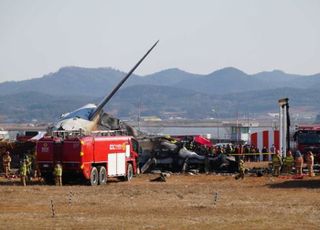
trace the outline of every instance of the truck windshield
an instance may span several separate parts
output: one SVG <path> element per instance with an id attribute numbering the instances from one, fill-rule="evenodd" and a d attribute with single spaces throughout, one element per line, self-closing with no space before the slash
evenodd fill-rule
<path id="1" fill-rule="evenodd" d="M 297 140 L 299 144 L 320 144 L 320 132 L 311 131 L 309 132 L 301 132 L 297 133 Z"/>
<path id="2" fill-rule="evenodd" d="M 132 139 L 132 143 L 133 151 L 137 153 L 139 152 L 139 146 L 138 142 L 134 139 Z"/>

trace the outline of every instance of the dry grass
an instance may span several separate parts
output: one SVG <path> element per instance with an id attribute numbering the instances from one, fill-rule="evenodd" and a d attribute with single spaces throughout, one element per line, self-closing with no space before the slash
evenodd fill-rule
<path id="1" fill-rule="evenodd" d="M 296 229 L 300 228 L 311 229 L 319 229 L 320 223 L 320 176 L 311 179 L 306 178 L 299 181 L 267 177 L 247 177 L 242 181 L 237 181 L 231 176 L 207 175 L 198 175 L 194 176 L 176 175 L 169 177 L 166 183 L 148 181 L 156 175 L 142 175 L 129 182 L 112 182 L 105 186 L 92 187 L 88 186 L 65 186 L 61 187 L 38 185 L 23 187 L 6 183 L 2 179 L 0 189 L 0 229 L 232 229 Z M 55 217 L 52 218 L 51 199 L 54 203 Z"/>

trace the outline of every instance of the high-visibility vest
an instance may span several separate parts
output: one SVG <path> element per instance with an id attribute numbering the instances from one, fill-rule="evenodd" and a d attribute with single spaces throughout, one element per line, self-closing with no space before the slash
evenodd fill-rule
<path id="1" fill-rule="evenodd" d="M 240 161 L 239 164 L 239 170 L 240 172 L 245 170 L 244 164 L 245 163 Z"/>
<path id="2" fill-rule="evenodd" d="M 281 162 L 281 157 L 277 155 L 274 155 L 272 159 L 272 163 L 276 166 L 281 166 L 282 160 Z"/>
<path id="3" fill-rule="evenodd" d="M 288 166 L 292 166 L 294 162 L 294 160 L 293 156 L 286 156 L 284 160 L 284 165 Z"/>
<path id="4" fill-rule="evenodd" d="M 56 166 L 54 169 L 54 175 L 57 176 L 62 176 L 62 167 L 60 166 Z"/>
<path id="5" fill-rule="evenodd" d="M 23 163 L 20 168 L 20 175 L 22 176 L 26 176 L 27 174 L 27 168 L 25 163 Z"/>

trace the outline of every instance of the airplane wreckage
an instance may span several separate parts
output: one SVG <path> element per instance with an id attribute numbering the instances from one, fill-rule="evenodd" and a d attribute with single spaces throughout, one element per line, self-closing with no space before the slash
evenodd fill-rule
<path id="1" fill-rule="evenodd" d="M 137 130 L 119 119 L 113 117 L 109 114 L 103 111 L 103 107 L 106 105 L 119 89 L 132 74 L 159 42 L 158 40 L 138 62 L 124 77 L 112 91 L 112 92 L 108 95 L 96 106 L 95 104 L 88 104 L 72 112 L 64 114 L 61 117 L 53 126 L 48 128 L 48 134 L 51 135 L 58 133 L 65 135 L 76 132 L 80 135 L 89 135 L 100 130 L 108 130 L 110 135 L 127 135 L 134 136 L 139 143 L 140 147 L 139 157 L 138 161 L 142 173 L 154 170 L 155 169 L 163 171 L 181 172 L 185 172 L 192 169 L 204 172 L 211 172 L 224 171 L 233 172 L 237 170 L 238 165 L 234 157 L 221 154 L 217 156 L 210 155 L 209 149 L 213 146 L 210 141 L 201 137 L 182 137 L 176 138 L 165 136 L 151 136 Z"/>

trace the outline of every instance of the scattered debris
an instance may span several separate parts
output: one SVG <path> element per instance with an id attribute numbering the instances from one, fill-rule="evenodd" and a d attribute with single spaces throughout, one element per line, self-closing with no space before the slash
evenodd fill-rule
<path id="1" fill-rule="evenodd" d="M 160 176 L 153 179 L 150 179 L 151 182 L 166 182 L 166 180 L 167 174 L 163 173 L 160 173 Z"/>
<path id="2" fill-rule="evenodd" d="M 155 170 L 169 170 L 175 172 L 191 172 L 195 174 L 202 172 L 234 172 L 237 170 L 238 164 L 234 156 L 232 156 L 222 153 L 213 153 L 213 148 L 210 141 L 200 136 L 185 136 L 179 137 L 162 136 L 151 138 L 148 141 L 144 139 L 145 143 L 149 143 L 147 153 L 140 160 L 142 173 L 149 172 Z"/>

